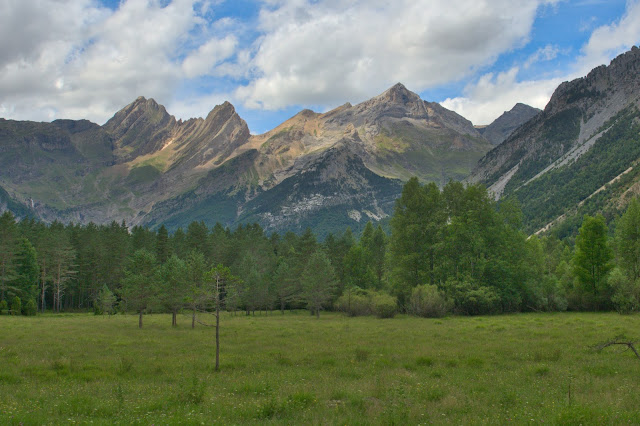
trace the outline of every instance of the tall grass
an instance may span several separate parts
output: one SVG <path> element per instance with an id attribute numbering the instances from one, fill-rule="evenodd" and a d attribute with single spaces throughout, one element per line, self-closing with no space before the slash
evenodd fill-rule
<path id="1" fill-rule="evenodd" d="M 259 317 L 223 316 L 221 327 L 221 372 L 214 372 L 214 329 L 205 327 L 190 328 L 188 318 L 179 318 L 179 326 L 172 329 L 170 315 L 149 315 L 140 331 L 135 316 L 96 317 L 91 315 L 40 316 L 33 318 L 0 316 L 0 424 L 42 424 L 74 422 L 104 424 L 264 424 L 376 424 L 545 422 L 563 424 L 611 424 L 640 422 L 638 382 L 640 364 L 633 354 L 612 349 L 597 353 L 590 347 L 619 334 L 640 338 L 640 316 L 620 316 L 616 314 L 529 314 L 489 317 L 458 317 L 433 320 L 399 316 L 394 319 L 348 318 L 338 314 L 325 314 L 318 320 L 303 313 Z"/>

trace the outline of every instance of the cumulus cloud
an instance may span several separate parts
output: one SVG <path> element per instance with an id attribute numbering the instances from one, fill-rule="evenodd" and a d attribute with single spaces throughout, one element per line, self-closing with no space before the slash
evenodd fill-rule
<path id="1" fill-rule="evenodd" d="M 489 73 L 482 76 L 477 83 L 467 86 L 462 97 L 449 98 L 440 103 L 446 108 L 453 110 L 470 120 L 475 124 L 489 124 L 504 112 L 510 110 L 518 102 L 525 103 L 531 106 L 543 109 L 547 103 L 556 87 L 561 83 L 563 79 L 552 79 L 536 81 L 529 81 L 517 82 L 517 76 L 520 68 L 515 67 L 505 72 L 497 74 Z"/>
<path id="2" fill-rule="evenodd" d="M 585 75 L 592 69 L 599 65 L 608 64 L 614 56 L 629 49 L 635 43 L 640 42 L 640 0 L 628 1 L 624 16 L 617 22 L 596 28 L 585 45 L 581 50 L 581 54 L 565 73 L 555 78 L 525 81 L 517 81 L 519 68 L 515 67 L 506 72 L 495 75 L 491 73 L 483 75 L 476 83 L 468 85 L 460 97 L 446 99 L 442 105 L 466 117 L 476 124 L 488 124 L 504 112 L 512 108 L 518 101 L 542 109 L 548 102 L 555 89 L 563 81 L 569 81 Z M 554 59 L 560 52 L 555 46 L 546 46 L 536 52 L 525 62 L 524 68 L 540 61 Z"/>
<path id="3" fill-rule="evenodd" d="M 324 0 L 264 0 L 254 3 L 260 13 L 254 23 L 216 15 L 221 0 L 122 0 L 114 11 L 101 6 L 97 0 L 3 0 L 3 12 L 0 17 L 0 77 L 0 117 L 24 119 L 87 118 L 102 124 L 117 110 L 140 95 L 154 98 L 179 117 L 204 116 L 214 105 L 226 99 L 254 109 L 277 110 L 295 105 L 333 107 L 347 101 L 358 102 L 380 93 L 398 81 L 419 92 L 443 84 L 474 78 L 459 97 L 447 99 L 443 104 L 482 124 L 491 121 L 518 101 L 542 108 L 560 79 L 519 82 L 517 68 L 498 74 L 486 74 L 486 70 L 497 58 L 527 45 L 539 9 L 562 0 Z M 626 13 L 618 22 L 595 30 L 573 69 L 567 72 L 563 79 L 583 75 L 594 66 L 609 61 L 612 55 L 630 47 L 629 40 L 640 40 L 640 1 L 629 1 Z M 563 48 L 550 44 L 537 51 L 521 66 L 522 70 L 540 61 L 553 61 Z"/>
<path id="4" fill-rule="evenodd" d="M 222 38 L 211 37 L 207 28 L 212 25 L 201 14 L 211 7 L 210 2 L 198 0 L 173 0 L 169 3 L 157 0 L 126 0 L 114 11 L 99 6 L 92 0 L 7 0 L 8 4 L 0 18 L 0 36 L 12 43 L 3 43 L 0 49 L 0 111 L 5 117 L 49 120 L 62 117 L 91 119 L 102 123 L 117 110 L 140 95 L 156 98 L 160 102 L 171 103 L 177 89 L 183 80 L 212 72 L 213 68 L 233 54 L 236 44 L 232 34 Z M 185 46 L 196 43 L 194 52 L 185 51 Z"/>
<path id="5" fill-rule="evenodd" d="M 614 23 L 596 28 L 592 33 L 589 40 L 582 50 L 583 55 L 577 63 L 576 72 L 580 74 L 585 74 L 593 68 L 599 65 L 608 63 L 612 57 L 621 52 L 629 49 L 636 43 L 640 42 L 640 1 L 636 0 L 627 1 L 627 6 L 624 16 L 618 21 Z"/>
<path id="6" fill-rule="evenodd" d="M 238 89 L 236 94 L 248 107 L 274 109 L 294 104 L 337 104 L 346 100 L 357 101 L 383 90 L 399 80 L 418 91 L 444 83 L 458 80 L 491 63 L 502 53 L 526 43 L 538 8 L 549 1 L 513 0 L 445 0 L 352 1 L 340 0 L 283 0 L 274 2 L 261 12 L 259 29 L 264 33 L 252 62 L 253 77 L 250 83 Z"/>
<path id="7" fill-rule="evenodd" d="M 221 39 L 213 39 L 207 42 L 194 52 L 187 56 L 182 65 L 183 70 L 187 78 L 191 78 L 208 75 L 213 71 L 215 66 L 234 54 L 238 43 L 236 37 L 231 35 Z"/>

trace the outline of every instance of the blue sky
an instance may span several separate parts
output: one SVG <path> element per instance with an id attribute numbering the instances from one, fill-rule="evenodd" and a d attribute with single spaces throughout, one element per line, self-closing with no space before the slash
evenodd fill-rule
<path id="1" fill-rule="evenodd" d="M 359 103 L 400 82 L 429 101 L 434 101 L 465 116 L 475 124 L 487 124 L 518 101 L 543 108 L 558 83 L 585 75 L 588 71 L 640 43 L 640 1 L 560 0 L 321 0 L 1 0 L 0 31 L 0 118 L 48 121 L 59 118 L 88 118 L 100 124 L 138 96 L 153 97 L 177 118 L 204 117 L 214 106 L 228 99 L 255 134 L 267 131 L 305 107 L 323 112 L 347 102 Z"/>

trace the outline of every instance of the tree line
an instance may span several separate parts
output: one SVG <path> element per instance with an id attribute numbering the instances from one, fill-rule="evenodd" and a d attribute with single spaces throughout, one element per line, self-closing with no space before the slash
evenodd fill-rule
<path id="1" fill-rule="evenodd" d="M 250 313 L 306 308 L 315 316 L 325 309 L 341 310 L 350 315 L 373 314 L 387 318 L 400 311 L 423 316 L 441 316 L 451 313 L 469 315 L 527 311 L 578 310 L 603 310 L 636 311 L 640 306 L 640 203 L 635 199 L 613 225 L 615 232 L 609 232 L 603 216 L 585 217 L 575 241 L 526 235 L 517 201 L 494 202 L 483 186 L 451 182 L 441 189 L 434 184 L 422 185 L 414 178 L 404 186 L 390 221 L 390 234 L 368 222 L 358 237 L 348 229 L 319 241 L 309 229 L 300 236 L 291 232 L 267 235 L 258 224 L 242 225 L 233 230 L 218 224 L 209 229 L 203 222 L 194 222 L 170 235 L 164 225 L 156 230 L 114 222 L 108 225 L 44 223 L 29 218 L 17 221 L 9 211 L 0 215 L 0 312 L 23 313 L 95 310 L 98 314 L 132 310 L 141 316 L 146 312 L 170 312 L 175 326 L 179 312 L 190 312 L 192 325 L 196 323 L 196 313 L 222 303 L 227 311 Z"/>

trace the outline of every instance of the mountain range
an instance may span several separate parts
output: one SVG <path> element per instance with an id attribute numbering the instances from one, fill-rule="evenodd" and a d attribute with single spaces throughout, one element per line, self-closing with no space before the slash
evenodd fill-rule
<path id="1" fill-rule="evenodd" d="M 528 229 L 533 232 L 564 223 L 568 230 L 573 222 L 565 219 L 600 208 L 613 214 L 636 189 L 636 163 L 640 157 L 637 126 L 638 120 L 640 53 L 636 47 L 607 65 L 596 68 L 585 77 L 560 85 L 543 111 L 520 103 L 484 128 L 435 103 L 425 101 L 399 83 L 373 98 L 356 105 L 346 104 L 325 113 L 303 110 L 269 132 L 254 136 L 229 102 L 217 106 L 203 119 L 177 120 L 155 101 L 141 96 L 118 112 L 103 126 L 84 120 L 60 120 L 44 123 L 0 119 L 0 209 L 11 209 L 17 216 L 31 215 L 46 221 L 103 223 L 123 220 L 130 225 L 183 227 L 194 220 L 231 226 L 258 221 L 267 231 L 299 231 L 309 227 L 320 235 L 347 227 L 358 230 L 369 220 L 382 221 L 389 217 L 404 181 L 413 176 L 442 185 L 451 180 L 485 183 L 497 198 L 516 198 L 522 207 Z"/>
<path id="2" fill-rule="evenodd" d="M 563 83 L 556 89 L 545 109 L 517 129 L 503 142 L 481 159 L 467 181 L 485 183 L 496 197 L 517 199 L 522 208 L 528 231 L 541 233 L 553 228 L 562 235 L 569 235 L 575 232 L 585 214 L 603 213 L 609 219 L 613 219 L 640 190 L 640 111 L 640 49 L 634 48 L 616 58 L 607 66 L 600 66 L 592 70 L 587 76 Z"/>
<path id="3" fill-rule="evenodd" d="M 318 232 L 349 226 L 357 228 L 369 220 L 379 221 L 389 216 L 404 181 L 415 175 L 424 180 L 444 182 L 464 178 L 492 146 L 469 121 L 435 103 L 427 103 L 398 83 L 380 95 L 357 105 L 346 104 L 326 113 L 304 110 L 272 130 L 262 135 L 251 135 L 247 125 L 228 102 L 215 107 L 205 119 L 177 120 L 152 99 L 139 98 L 118 112 L 103 127 L 88 121 L 57 120 L 51 123 L 20 122 L 0 119 L 0 203 L 20 215 L 28 212 L 46 221 L 104 222 L 125 220 L 128 224 L 154 226 L 164 222 L 171 230 L 199 219 L 210 225 L 218 221 L 230 227 L 239 223 L 258 222 L 268 230 L 300 230 L 310 226 Z"/>

